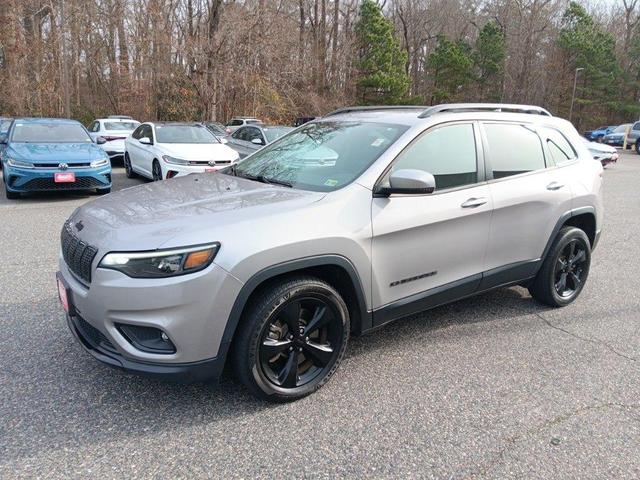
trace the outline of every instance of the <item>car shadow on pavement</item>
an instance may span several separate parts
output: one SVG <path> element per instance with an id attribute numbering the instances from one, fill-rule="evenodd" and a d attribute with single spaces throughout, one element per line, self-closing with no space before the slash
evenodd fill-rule
<path id="1" fill-rule="evenodd" d="M 306 402 L 322 401 L 313 395 L 294 404 L 277 405 L 255 399 L 231 375 L 225 374 L 218 385 L 201 384 L 185 385 L 165 382 L 134 375 L 102 365 L 81 349 L 68 330 L 55 298 L 35 303 L 0 304 L 0 324 L 18 316 L 20 312 L 33 312 L 29 322 L 18 327 L 20 337 L 4 343 L 0 340 L 0 354 L 12 360 L 0 374 L 3 397 L 0 413 L 5 425 L 0 427 L 0 449 L 6 462 L 40 454 L 46 450 L 77 446 L 88 441 L 93 444 L 112 441 L 119 436 L 142 436 L 150 432 L 164 432 L 205 424 L 209 429 L 220 423 L 243 421 L 262 411 L 272 409 L 304 410 Z M 359 362 L 360 354 L 375 353 L 377 349 L 400 351 L 407 348 L 417 331 L 422 337 L 449 326 L 503 320 L 516 314 L 525 315 L 546 310 L 537 304 L 519 287 L 491 292 L 402 319 L 375 332 L 352 340 L 347 352 L 348 363 Z"/>

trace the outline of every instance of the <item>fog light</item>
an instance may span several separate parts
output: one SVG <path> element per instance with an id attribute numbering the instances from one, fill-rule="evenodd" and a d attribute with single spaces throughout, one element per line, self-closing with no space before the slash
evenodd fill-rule
<path id="1" fill-rule="evenodd" d="M 176 349 L 166 333 L 159 329 L 154 327 L 150 327 L 134 325 L 120 324 L 116 324 L 117 328 L 124 337 L 128 341 L 137 349 L 147 353 L 166 354 L 176 353 Z"/>

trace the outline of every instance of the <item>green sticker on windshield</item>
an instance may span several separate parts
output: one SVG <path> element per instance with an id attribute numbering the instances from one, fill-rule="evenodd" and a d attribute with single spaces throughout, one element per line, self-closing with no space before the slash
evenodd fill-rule
<path id="1" fill-rule="evenodd" d="M 326 186 L 334 187 L 335 186 L 338 184 L 338 181 L 333 179 L 329 179 L 325 181 L 324 184 Z"/>

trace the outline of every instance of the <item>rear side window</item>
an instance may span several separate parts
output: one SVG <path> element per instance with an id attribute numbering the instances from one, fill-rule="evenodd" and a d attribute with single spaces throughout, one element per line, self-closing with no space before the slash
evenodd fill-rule
<path id="1" fill-rule="evenodd" d="M 632 130 L 640 130 L 640 122 L 635 122 L 637 123 L 633 124 Z"/>
<path id="2" fill-rule="evenodd" d="M 463 186 L 477 182 L 477 172 L 476 149 L 473 127 L 471 124 L 458 124 L 440 127 L 426 132 L 400 154 L 392 168 L 391 172 L 402 169 L 418 169 L 430 173 L 435 177 L 437 190 Z M 387 176 L 385 183 L 389 181 Z"/>
<path id="3" fill-rule="evenodd" d="M 536 132 L 524 125 L 510 124 L 484 124 L 488 144 L 489 168 L 493 173 L 493 178 L 497 179 L 529 172 L 545 168 L 545 160 L 540 139 Z"/>
<path id="4" fill-rule="evenodd" d="M 551 128 L 543 128 L 541 132 L 546 142 L 547 147 L 556 165 L 561 165 L 562 163 L 576 159 L 577 155 L 572 146 L 560 132 Z"/>

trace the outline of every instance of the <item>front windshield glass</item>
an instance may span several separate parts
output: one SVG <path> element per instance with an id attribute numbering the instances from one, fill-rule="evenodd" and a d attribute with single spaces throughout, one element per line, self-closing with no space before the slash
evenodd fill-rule
<path id="1" fill-rule="evenodd" d="M 630 125 L 631 124 L 623 124 L 625 125 L 621 125 L 615 128 L 614 132 L 617 133 L 624 133 L 626 130 Z"/>
<path id="2" fill-rule="evenodd" d="M 210 144 L 219 142 L 217 138 L 205 127 L 200 125 L 156 125 L 155 129 L 156 133 L 156 140 L 158 143 L 179 144 Z"/>
<path id="3" fill-rule="evenodd" d="M 317 191 L 330 191 L 338 189 L 350 183 L 360 175 L 407 130 L 408 126 L 354 121 L 327 121 L 306 125 L 278 140 L 248 157 L 226 172 L 270 183 L 279 183 L 301 189 Z"/>
<path id="4" fill-rule="evenodd" d="M 16 123 L 12 135 L 11 142 L 41 143 L 91 143 L 92 141 L 85 129 L 81 125 L 73 123 Z"/>
<path id="5" fill-rule="evenodd" d="M 139 126 L 139 122 L 127 121 L 111 121 L 109 122 L 104 122 L 104 126 L 105 130 L 118 130 L 133 131 Z"/>

